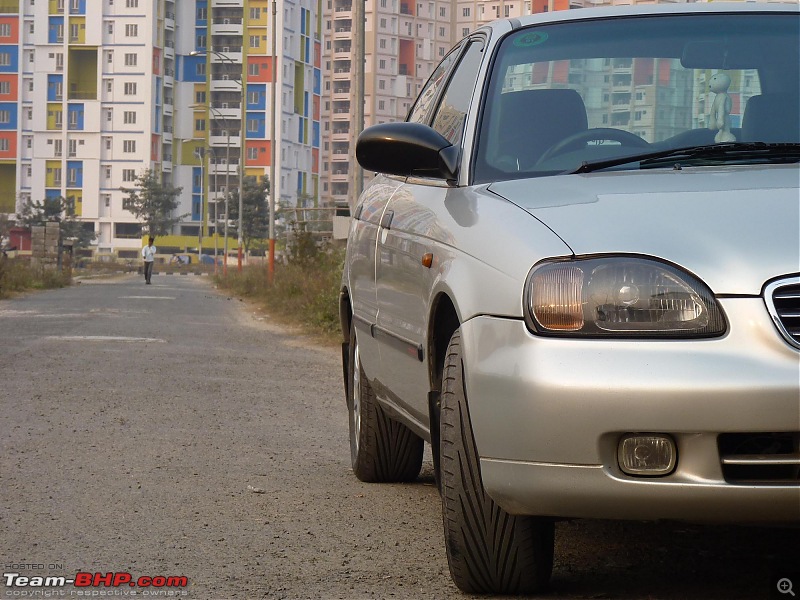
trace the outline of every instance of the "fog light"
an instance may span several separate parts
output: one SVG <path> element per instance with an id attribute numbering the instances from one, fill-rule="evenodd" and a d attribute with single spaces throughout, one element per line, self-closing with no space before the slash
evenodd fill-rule
<path id="1" fill-rule="evenodd" d="M 621 470 L 627 474 L 639 476 L 662 476 L 671 473 L 675 467 L 677 455 L 675 444 L 671 438 L 665 435 L 657 434 L 642 435 L 638 434 L 630 434 L 621 439 L 618 449 L 618 459 Z"/>

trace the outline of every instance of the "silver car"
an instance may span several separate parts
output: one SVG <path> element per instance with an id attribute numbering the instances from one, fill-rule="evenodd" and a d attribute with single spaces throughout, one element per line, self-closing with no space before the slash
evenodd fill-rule
<path id="1" fill-rule="evenodd" d="M 539 590 L 548 582 L 553 564 L 554 520 L 561 518 L 672 519 L 706 522 L 799 524 L 800 516 L 800 85 L 798 5 L 712 3 L 575 10 L 497 21 L 472 33 L 447 54 L 419 95 L 405 122 L 374 125 L 360 135 L 355 154 L 365 170 L 377 173 L 357 203 L 350 230 L 340 304 L 352 467 L 363 482 L 410 481 L 420 473 L 424 442 L 430 443 L 443 505 L 443 524 L 451 576 L 467 592 L 521 593 Z"/>

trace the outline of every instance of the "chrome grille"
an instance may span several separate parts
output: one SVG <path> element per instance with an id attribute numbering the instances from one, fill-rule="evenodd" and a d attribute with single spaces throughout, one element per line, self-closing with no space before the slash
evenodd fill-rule
<path id="1" fill-rule="evenodd" d="M 721 434 L 718 439 L 720 457 L 724 479 L 730 483 L 760 485 L 800 485 L 800 432 L 780 432 L 764 433 L 735 433 Z"/>
<path id="2" fill-rule="evenodd" d="M 787 341 L 796 348 L 800 348 L 800 278 L 796 277 L 771 283 L 765 290 L 765 300 L 776 327 Z"/>

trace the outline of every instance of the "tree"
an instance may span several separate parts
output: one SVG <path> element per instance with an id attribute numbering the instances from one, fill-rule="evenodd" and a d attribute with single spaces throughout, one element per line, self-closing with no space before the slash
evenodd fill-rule
<path id="1" fill-rule="evenodd" d="M 243 179 L 243 199 L 242 238 L 245 251 L 249 252 L 254 241 L 263 239 L 268 236 L 269 218 L 268 198 L 270 189 L 269 179 L 265 174 L 260 181 L 255 177 L 249 175 Z M 234 233 L 238 238 L 238 206 L 239 202 L 238 189 L 230 194 L 229 205 L 230 219 L 235 223 Z"/>
<path id="2" fill-rule="evenodd" d="M 75 218 L 74 207 L 61 196 L 47 197 L 41 201 L 33 201 L 29 199 L 24 201 L 17 216 L 17 224 L 28 229 L 34 226 L 44 225 L 49 222 L 58 222 L 62 240 L 71 240 L 75 249 L 88 247 L 91 242 L 95 239 L 96 235 L 92 223 L 91 228 L 87 228 L 85 223 Z"/>
<path id="3" fill-rule="evenodd" d="M 152 236 L 169 235 L 175 225 L 189 214 L 173 215 L 179 204 L 178 198 L 182 192 L 182 188 L 163 183 L 159 174 L 152 170 L 147 169 L 136 179 L 134 188 L 119 188 L 128 195 L 123 202 L 123 207 L 135 215 L 138 220 L 143 223 L 143 229 Z"/>

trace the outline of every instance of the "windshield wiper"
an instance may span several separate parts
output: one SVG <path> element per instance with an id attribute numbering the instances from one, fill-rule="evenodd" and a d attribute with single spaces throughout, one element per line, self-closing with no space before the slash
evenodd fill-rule
<path id="1" fill-rule="evenodd" d="M 714 159 L 724 158 L 730 160 L 760 158 L 771 159 L 778 158 L 795 158 L 800 159 L 800 144 L 794 143 L 734 142 L 687 147 L 642 153 L 598 161 L 590 161 L 584 162 L 576 169 L 568 172 L 568 174 L 588 173 L 633 162 L 640 162 L 640 167 L 654 166 L 667 160 L 680 164 L 680 159 L 693 160 L 709 158 Z"/>

